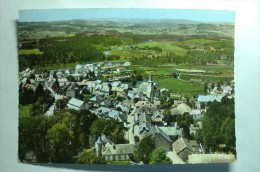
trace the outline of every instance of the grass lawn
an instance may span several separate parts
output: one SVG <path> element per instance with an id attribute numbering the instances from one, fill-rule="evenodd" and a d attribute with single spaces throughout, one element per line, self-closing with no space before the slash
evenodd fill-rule
<path id="1" fill-rule="evenodd" d="M 190 97 L 196 95 L 205 93 L 204 92 L 204 90 L 203 85 L 192 83 L 184 81 L 182 81 L 172 77 L 159 77 L 155 76 L 154 75 L 153 80 L 159 84 L 160 88 L 165 88 L 174 92 L 172 93 L 178 93 L 183 94 L 186 96 Z"/>
<path id="2" fill-rule="evenodd" d="M 131 162 L 129 161 L 124 160 L 126 161 L 121 160 L 123 161 L 107 161 L 106 164 L 111 165 L 131 165 Z"/>
<path id="3" fill-rule="evenodd" d="M 40 51 L 40 50 L 36 48 L 34 49 L 20 49 L 19 52 L 20 55 L 28 55 L 33 54 L 40 55 L 44 53 Z"/>
<path id="4" fill-rule="evenodd" d="M 30 111 L 31 105 L 19 105 L 19 117 L 29 117 L 30 115 Z"/>

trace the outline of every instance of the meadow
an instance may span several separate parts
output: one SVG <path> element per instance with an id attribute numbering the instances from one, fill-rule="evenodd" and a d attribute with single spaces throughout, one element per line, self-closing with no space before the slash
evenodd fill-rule
<path id="1" fill-rule="evenodd" d="M 35 49 L 20 49 L 19 51 L 19 55 L 29 55 L 31 54 L 40 55 L 44 53 L 37 48 L 33 48 Z"/>
<path id="2" fill-rule="evenodd" d="M 153 80 L 159 84 L 160 88 L 165 88 L 169 90 L 173 93 L 176 94 L 180 94 L 184 95 L 188 97 L 192 97 L 197 95 L 199 94 L 203 94 L 204 92 L 204 86 L 201 84 L 197 84 L 190 82 L 185 81 L 176 79 L 177 78 L 169 77 L 161 77 L 155 76 L 154 75 Z"/>

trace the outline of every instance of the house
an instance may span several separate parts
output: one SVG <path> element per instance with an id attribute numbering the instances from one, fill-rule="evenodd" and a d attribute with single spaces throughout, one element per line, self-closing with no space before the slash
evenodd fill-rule
<path id="1" fill-rule="evenodd" d="M 157 127 L 168 136 L 170 137 L 170 138 L 173 142 L 177 140 L 178 138 L 182 137 L 182 130 L 180 129 L 179 128 L 177 124 L 177 122 L 175 122 L 175 125 L 171 127 Z"/>
<path id="2" fill-rule="evenodd" d="M 124 68 L 125 67 L 120 67 L 116 69 L 116 73 L 121 73 L 128 72 L 128 69 Z"/>
<path id="3" fill-rule="evenodd" d="M 69 109 L 79 110 L 84 109 L 84 101 L 79 100 L 74 98 L 71 98 L 68 103 L 67 105 Z"/>
<path id="4" fill-rule="evenodd" d="M 233 88 L 228 85 L 229 86 L 221 86 L 221 87 L 223 91 L 223 93 L 224 95 L 229 94 L 231 95 Z"/>
<path id="5" fill-rule="evenodd" d="M 171 146 L 172 148 L 172 141 L 169 136 L 167 136 L 160 128 L 155 125 L 156 126 L 152 126 L 150 130 L 147 134 L 147 136 L 151 137 L 151 138 L 154 142 L 156 147 L 161 147 L 165 149 L 166 151 L 170 151 L 172 150 Z"/>
<path id="6" fill-rule="evenodd" d="M 65 86 L 68 82 L 68 79 L 64 77 L 60 77 L 59 79 L 58 77 L 59 86 L 61 87 Z"/>
<path id="7" fill-rule="evenodd" d="M 126 66 L 131 66 L 131 62 L 127 62 L 129 61 L 125 62 L 122 66 L 128 67 Z"/>
<path id="8" fill-rule="evenodd" d="M 201 110 L 197 109 L 193 109 L 190 111 L 190 115 L 192 115 L 193 119 L 195 120 L 199 120 L 203 117 L 202 116 Z"/>
<path id="9" fill-rule="evenodd" d="M 197 99 L 196 104 L 197 108 L 199 109 L 201 108 L 201 104 L 204 103 L 207 105 L 208 102 L 211 102 L 216 101 L 221 102 L 221 100 L 223 97 L 223 95 L 216 94 L 213 94 L 209 95 L 199 95 Z"/>
<path id="10" fill-rule="evenodd" d="M 105 100 L 99 104 L 102 106 L 107 107 L 111 107 L 112 105 L 112 100 L 108 99 L 109 100 Z"/>
<path id="11" fill-rule="evenodd" d="M 89 103 L 95 106 L 98 106 L 103 100 L 104 102 L 104 97 L 101 95 L 95 95 L 94 97 L 90 98 Z"/>
<path id="12" fill-rule="evenodd" d="M 103 134 L 100 134 L 102 135 L 98 137 L 95 143 L 95 147 L 96 155 L 97 156 L 101 155 L 106 161 L 123 160 L 129 160 L 131 156 L 136 148 L 137 147 L 133 144 L 114 144 L 114 142 L 107 136 Z"/>
<path id="13" fill-rule="evenodd" d="M 119 102 L 115 107 L 116 109 L 120 109 L 120 111 L 127 115 L 129 112 L 129 107 L 128 107 L 123 104 L 121 103 L 123 102 Z"/>
<path id="14" fill-rule="evenodd" d="M 107 117 L 112 118 L 121 122 L 125 121 L 126 120 L 126 116 L 118 111 L 116 110 L 104 107 L 99 107 L 101 108 L 98 108 L 99 115 L 102 116 L 103 116 Z"/>
<path id="15" fill-rule="evenodd" d="M 75 73 L 71 74 L 72 78 L 73 76 L 76 81 L 80 81 L 80 77 L 82 76 L 77 70 Z"/>
<path id="16" fill-rule="evenodd" d="M 158 108 L 156 107 L 158 106 L 157 101 L 153 103 L 152 103 L 148 101 L 138 101 L 135 105 L 135 106 L 138 110 L 140 112 L 144 112 L 152 114 L 156 112 Z"/>
<path id="17" fill-rule="evenodd" d="M 102 153 L 102 157 L 107 161 L 113 161 L 126 160 L 130 160 L 130 159 L 133 154 L 136 147 L 134 144 L 106 144 L 106 146 L 103 152 Z"/>
<path id="18" fill-rule="evenodd" d="M 170 114 L 174 116 L 175 115 L 182 115 L 182 111 L 177 109 L 178 108 L 173 108 L 169 111 L 172 113 Z"/>
<path id="19" fill-rule="evenodd" d="M 162 125 L 163 124 L 163 120 L 164 116 L 161 111 L 162 110 L 158 110 L 154 113 L 153 114 L 151 117 L 151 122 L 154 124 L 158 125 Z"/>
<path id="20" fill-rule="evenodd" d="M 190 113 L 191 112 L 191 108 L 186 104 L 184 103 L 180 103 L 182 104 L 177 105 L 176 109 L 182 114 L 186 113 Z"/>
<path id="21" fill-rule="evenodd" d="M 55 110 L 56 105 L 54 102 L 54 105 L 53 103 L 45 113 L 46 116 L 52 116 L 53 115 Z"/>
<path id="22" fill-rule="evenodd" d="M 89 71 L 93 72 L 94 70 L 94 65 L 92 64 L 86 64 L 84 67 L 85 70 L 88 71 Z"/>
<path id="23" fill-rule="evenodd" d="M 76 72 L 77 71 L 83 68 L 83 66 L 79 64 L 78 63 L 75 67 Z"/>
<path id="24" fill-rule="evenodd" d="M 76 91 L 77 89 L 75 85 L 73 85 L 69 87 L 66 91 L 66 96 L 70 98 L 75 98 L 76 96 Z"/>
<path id="25" fill-rule="evenodd" d="M 94 147 L 96 152 L 96 156 L 98 156 L 102 154 L 102 151 L 104 151 L 105 144 L 110 144 L 110 145 L 114 144 L 112 140 L 107 136 L 102 133 L 101 136 L 98 137 L 95 143 Z"/>
<path id="26" fill-rule="evenodd" d="M 188 159 L 188 155 L 190 155 L 194 152 L 192 147 L 190 143 L 185 138 L 181 137 L 172 144 L 173 151 L 175 151 L 175 152 L 183 161 L 187 161 Z"/>

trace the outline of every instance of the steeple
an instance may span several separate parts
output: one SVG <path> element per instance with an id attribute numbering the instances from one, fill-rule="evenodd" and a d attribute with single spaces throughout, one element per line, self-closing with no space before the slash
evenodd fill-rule
<path id="1" fill-rule="evenodd" d="M 149 83 L 153 82 L 152 77 L 152 75 L 149 75 L 148 81 Z"/>
<path id="2" fill-rule="evenodd" d="M 149 87 L 149 94 L 150 98 L 149 96 L 151 103 L 153 101 L 154 93 L 154 83 L 152 79 L 152 75 L 149 75 L 148 81 Z"/>

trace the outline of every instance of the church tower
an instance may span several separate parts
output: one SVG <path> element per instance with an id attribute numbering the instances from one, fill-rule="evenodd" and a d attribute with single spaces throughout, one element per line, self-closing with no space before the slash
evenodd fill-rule
<path id="1" fill-rule="evenodd" d="M 154 95 L 154 83 L 152 79 L 152 75 L 149 75 L 148 84 L 148 86 L 149 90 L 148 88 L 149 92 L 149 96 L 151 103 L 153 101 Z"/>

